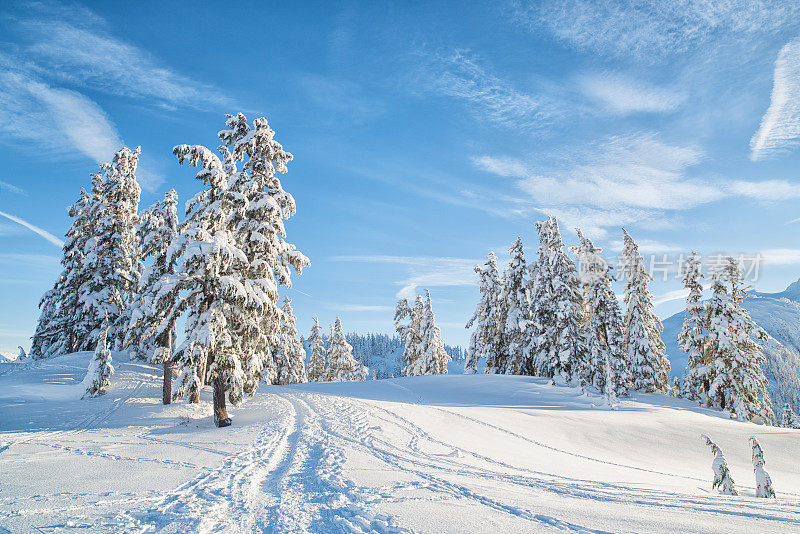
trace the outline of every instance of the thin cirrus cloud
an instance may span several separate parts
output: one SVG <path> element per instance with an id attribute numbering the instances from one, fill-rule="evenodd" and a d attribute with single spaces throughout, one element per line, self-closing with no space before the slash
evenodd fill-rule
<path id="1" fill-rule="evenodd" d="M 768 249 L 760 252 L 760 256 L 763 263 L 771 265 L 793 265 L 800 264 L 800 249 Z"/>
<path id="2" fill-rule="evenodd" d="M 464 50 L 457 50 L 450 53 L 438 54 L 419 54 L 421 67 L 415 80 L 415 87 L 420 87 L 430 92 L 453 98 L 463 103 L 473 115 L 482 120 L 487 120 L 499 126 L 525 130 L 533 129 L 549 122 L 558 112 L 559 106 L 544 94 L 534 94 L 518 89 L 510 82 L 492 73 L 480 58 Z"/>
<path id="3" fill-rule="evenodd" d="M 406 266 L 406 276 L 394 283 L 402 288 L 395 294 L 399 298 L 412 298 L 417 293 L 419 288 L 465 286 L 476 285 L 476 280 L 474 270 L 474 266 L 481 263 L 477 260 L 447 257 L 411 256 L 376 255 L 354 255 L 350 256 L 336 256 L 331 259 L 335 261 L 365 263 L 376 263 Z"/>
<path id="4" fill-rule="evenodd" d="M 659 113 L 675 111 L 686 99 L 686 95 L 680 92 L 646 83 L 617 73 L 606 72 L 587 75 L 580 77 L 578 82 L 581 92 L 610 113 L 623 115 L 640 112 L 649 113 Z"/>
<path id="5" fill-rule="evenodd" d="M 760 34 L 772 34 L 790 27 L 800 12 L 800 5 L 793 0 L 728 0 L 724 2 L 709 2 L 701 0 L 618 0 L 613 2 L 592 0 L 567 0 L 523 1 L 512 1 L 510 13 L 515 22 L 536 32 L 546 32 L 577 49 L 592 51 L 614 57 L 631 57 L 649 61 L 666 56 L 698 50 L 707 45 L 729 44 Z"/>
<path id="6" fill-rule="evenodd" d="M 769 106 L 761 121 L 759 128 L 751 139 L 750 144 L 751 152 L 750 156 L 753 161 L 764 159 L 787 152 L 798 145 L 800 141 L 800 38 L 796 38 L 784 46 L 780 51 L 774 67 L 773 87 Z"/>
<path id="7" fill-rule="evenodd" d="M 28 192 L 25 190 L 19 187 L 2 180 L 0 180 L 0 193 L 6 191 L 23 196 L 28 196 Z"/>

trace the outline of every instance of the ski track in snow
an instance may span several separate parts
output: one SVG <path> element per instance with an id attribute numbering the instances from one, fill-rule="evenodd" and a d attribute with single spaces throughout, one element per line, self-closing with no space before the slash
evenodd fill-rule
<path id="1" fill-rule="evenodd" d="M 217 469 L 201 475 L 172 492 L 138 517 L 121 518 L 128 532 L 168 531 L 175 532 L 329 532 L 336 527 L 342 532 L 365 532 L 397 533 L 408 531 L 394 525 L 390 517 L 368 512 L 356 486 L 340 474 L 346 458 L 344 452 L 333 445 L 316 412 L 298 395 L 270 395 L 286 406 L 279 416 L 263 426 L 253 444 L 244 451 L 229 458 Z"/>

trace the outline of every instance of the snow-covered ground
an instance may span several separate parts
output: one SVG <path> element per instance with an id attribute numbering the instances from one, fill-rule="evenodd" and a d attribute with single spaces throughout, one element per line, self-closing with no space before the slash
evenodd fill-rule
<path id="1" fill-rule="evenodd" d="M 80 353 L 39 362 L 2 365 L 0 380 L 0 526 L 13 532 L 103 531 L 226 532 L 536 532 L 541 531 L 618 532 L 800 532 L 800 431 L 734 422 L 680 400 L 658 395 L 634 395 L 610 411 L 599 397 L 568 388 L 550 386 L 542 379 L 510 376 L 435 376 L 352 383 L 324 383 L 263 388 L 240 408 L 233 408 L 234 427 L 214 429 L 207 391 L 200 405 L 161 405 L 158 371 L 116 355 L 113 388 L 103 398 L 80 400 L 80 383 L 90 354 Z M 711 492 L 711 453 L 699 436 L 705 432 L 723 448 L 741 496 L 729 497 Z M 778 499 L 756 499 L 748 437 L 759 438 Z"/>

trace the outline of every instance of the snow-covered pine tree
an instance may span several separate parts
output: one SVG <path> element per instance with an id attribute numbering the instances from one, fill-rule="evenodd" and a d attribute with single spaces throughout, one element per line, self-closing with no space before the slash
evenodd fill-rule
<path id="1" fill-rule="evenodd" d="M 761 498 L 775 498 L 775 493 L 773 488 L 771 478 L 765 468 L 765 462 L 763 456 L 763 451 L 759 443 L 754 436 L 749 439 L 752 449 L 752 459 L 756 482 L 756 497 Z"/>
<path id="2" fill-rule="evenodd" d="M 800 423 L 797 418 L 789 403 L 785 403 L 783 411 L 781 426 L 785 428 L 800 429 Z"/>
<path id="3" fill-rule="evenodd" d="M 110 385 L 110 379 L 114 372 L 111 355 L 107 341 L 108 337 L 109 325 L 107 324 L 101 331 L 96 344 L 94 355 L 90 361 L 86 376 L 82 384 L 85 388 L 85 392 L 84 396 L 95 397 L 105 394 L 107 389 Z"/>
<path id="4" fill-rule="evenodd" d="M 584 326 L 587 338 L 588 363 L 585 380 L 605 392 L 608 377 L 612 379 L 612 388 L 614 397 L 627 394 L 629 374 L 628 363 L 623 349 L 624 333 L 621 309 L 612 288 L 613 277 L 610 266 L 601 255 L 602 249 L 595 245 L 577 229 L 577 234 L 580 244 L 571 248 L 578 258 L 581 269 L 579 276 L 583 290 L 583 298 L 585 310 Z"/>
<path id="5" fill-rule="evenodd" d="M 181 163 L 186 160 L 203 168 L 196 176 L 207 187 L 187 203 L 187 218 L 172 249 L 183 256 L 177 290 L 187 292 L 179 310 L 187 309 L 186 338 L 174 355 L 184 373 L 180 393 L 188 389 L 195 393 L 207 379 L 214 382 L 215 419 L 220 427 L 231 424 L 225 406 L 225 393 L 232 404 L 240 402 L 245 394 L 253 394 L 262 376 L 273 381 L 277 370 L 269 351 L 279 333 L 278 284 L 290 285 L 290 267 L 298 271 L 308 264 L 308 259 L 286 241 L 283 220 L 294 214 L 294 200 L 283 188 L 276 174 L 286 172 L 286 165 L 292 158 L 274 138 L 274 134 L 264 117 L 255 120 L 251 130 L 244 115 L 227 116 L 227 129 L 218 133 L 223 144 L 219 149 L 221 159 L 204 146 L 178 145 L 173 150 Z M 241 171 L 237 169 L 237 161 L 244 161 Z"/>
<path id="6" fill-rule="evenodd" d="M 415 375 L 448 374 L 447 364 L 452 360 L 445 350 L 441 335 L 440 328 L 436 325 L 434 312 L 433 314 L 430 292 L 426 289 L 426 295 L 421 315 L 420 330 L 419 337 L 421 341 L 421 357 L 418 359 L 419 371 Z"/>
<path id="7" fill-rule="evenodd" d="M 228 426 L 231 422 L 225 407 L 225 392 L 233 404 L 242 400 L 245 376 L 233 340 L 234 333 L 229 320 L 247 296 L 237 275 L 248 258 L 237 246 L 231 221 L 234 207 L 227 194 L 229 177 L 237 171 L 227 146 L 220 147 L 222 160 L 207 148 L 199 145 L 179 145 L 172 149 L 181 164 L 187 159 L 191 165 L 203 167 L 195 176 L 206 187 L 187 202 L 187 216 L 169 252 L 182 256 L 175 289 L 186 293 L 174 315 L 185 310 L 185 338 L 174 354 L 174 360 L 180 370 L 179 385 L 175 398 L 187 393 L 193 403 L 199 401 L 199 391 L 206 381 L 207 372 L 214 385 L 214 418 L 217 426 Z"/>
<path id="8" fill-rule="evenodd" d="M 56 281 L 54 287 L 43 296 L 40 304 L 41 314 L 32 343 L 31 353 L 34 358 L 44 358 L 60 353 L 73 352 L 83 345 L 82 333 L 83 329 L 80 322 L 81 310 L 78 299 L 83 281 L 81 277 L 85 274 L 83 266 L 87 241 L 92 237 L 93 223 L 90 214 L 92 210 L 92 197 L 81 188 L 79 199 L 69 207 L 68 214 L 73 220 L 67 232 L 61 262 L 63 269 Z M 99 180 L 99 175 L 92 175 L 93 181 Z"/>
<path id="9" fill-rule="evenodd" d="M 326 356 L 324 342 L 318 318 L 315 315 L 308 342 L 310 353 L 309 357 L 308 374 L 308 381 L 311 382 L 324 380 L 326 365 Z"/>
<path id="10" fill-rule="evenodd" d="M 740 266 L 734 258 L 730 257 L 720 272 L 715 273 L 714 296 L 709 310 L 708 327 L 710 332 L 711 360 L 714 367 L 714 377 L 707 392 L 716 407 L 725 410 L 742 420 L 758 419 L 765 424 L 774 424 L 774 413 L 767 388 L 768 384 L 762 369 L 765 357 L 751 336 L 765 336 L 763 332 L 751 319 L 748 312 L 742 305 L 746 292 Z M 724 287 L 726 281 L 729 287 Z"/>
<path id="11" fill-rule="evenodd" d="M 670 392 L 671 395 L 677 398 L 681 398 L 684 390 L 684 388 L 679 377 L 675 376 L 673 379 L 672 388 Z"/>
<path id="12" fill-rule="evenodd" d="M 683 397 L 697 402 L 706 391 L 711 382 L 707 377 L 708 369 L 705 359 L 707 335 L 705 305 L 702 300 L 703 288 L 700 281 L 702 277 L 702 267 L 699 256 L 693 251 L 684 265 L 682 277 L 683 286 L 688 292 L 686 303 L 686 314 L 678 340 L 680 347 L 688 355 L 686 372 L 683 381 Z"/>
<path id="13" fill-rule="evenodd" d="M 54 342 L 60 334 L 59 323 L 64 319 L 59 316 L 60 286 L 60 276 L 54 287 L 46 292 L 42 297 L 39 303 L 40 314 L 35 333 L 33 337 L 30 353 L 33 358 L 40 358 L 45 357 L 50 354 L 51 348 Z"/>
<path id="14" fill-rule="evenodd" d="M 534 355 L 531 364 L 536 374 L 564 383 L 581 380 L 585 372 L 587 354 L 584 332 L 582 328 L 583 304 L 580 284 L 574 263 L 566 253 L 556 218 L 549 217 L 547 221 L 538 221 L 536 225 L 540 240 L 537 263 L 534 273 L 532 297 L 532 321 L 534 325 L 529 341 L 529 353 Z"/>
<path id="15" fill-rule="evenodd" d="M 170 247 L 178 233 L 177 194 L 174 189 L 166 193 L 163 200 L 155 203 L 141 215 L 137 229 L 141 261 L 150 261 L 139 281 L 139 290 L 130 307 L 130 321 L 125 336 L 124 346 L 133 348 L 138 357 L 151 363 L 163 365 L 162 402 L 169 405 L 172 398 L 172 366 L 175 312 L 178 304 L 177 280 L 175 276 L 177 256 L 170 253 Z"/>
<path id="16" fill-rule="evenodd" d="M 632 388 L 640 391 L 667 393 L 670 387 L 669 383 L 670 365 L 661 336 L 662 324 L 653 311 L 653 299 L 648 287 L 652 278 L 647 271 L 637 245 L 628 233 L 623 228 L 624 248 L 622 255 L 622 267 L 626 285 L 624 291 L 624 297 L 627 308 L 624 318 L 625 335 L 624 344 L 631 371 Z"/>
<path id="17" fill-rule="evenodd" d="M 528 293 L 527 269 L 524 256 L 522 241 L 519 237 L 511 244 L 509 266 L 503 277 L 503 285 L 499 299 L 503 304 L 505 317 L 503 339 L 506 357 L 501 371 L 506 374 L 519 374 L 524 370 L 526 355 L 525 330 L 530 322 L 530 303 Z"/>
<path id="18" fill-rule="evenodd" d="M 402 357 L 404 364 L 401 374 L 405 376 L 414 376 L 422 373 L 422 363 L 423 349 L 421 336 L 422 328 L 422 322 L 424 307 L 421 296 L 417 295 L 414 306 L 410 306 L 408 299 L 402 299 L 398 301 L 395 312 L 395 327 L 404 345 Z"/>
<path id="19" fill-rule="evenodd" d="M 277 370 L 277 377 L 275 383 L 281 385 L 303 383 L 308 381 L 305 365 L 305 352 L 302 344 L 298 338 L 298 332 L 296 326 L 296 321 L 291 304 L 291 300 L 286 296 L 280 309 L 281 319 L 279 338 L 279 342 L 274 352 Z"/>
<path id="20" fill-rule="evenodd" d="M 229 150 L 231 172 L 228 197 L 235 208 L 231 221 L 237 246 L 249 260 L 240 264 L 237 273 L 248 297 L 239 303 L 240 309 L 229 318 L 233 329 L 240 333 L 234 340 L 244 373 L 244 394 L 252 395 L 263 378 L 270 384 L 277 376 L 272 371 L 279 368 L 271 359 L 270 349 L 277 346 L 280 335 L 280 314 L 277 289 L 280 284 L 291 288 L 291 270 L 301 273 L 311 262 L 286 239 L 284 221 L 296 213 L 295 199 L 283 187 L 278 175 L 287 173 L 287 165 L 293 158 L 275 138 L 275 134 L 264 117 L 255 119 L 251 129 L 243 113 L 227 116 L 227 130 L 220 131 L 219 136 Z M 235 160 L 244 162 L 240 171 L 235 170 Z"/>
<path id="21" fill-rule="evenodd" d="M 326 380 L 331 381 L 338 382 L 358 380 L 364 380 L 366 377 L 366 369 L 353 358 L 352 351 L 352 347 L 347 341 L 344 333 L 342 329 L 340 318 L 337 317 L 334 325 L 331 329 L 331 334 L 329 339 L 328 354 L 328 367 L 326 373 Z"/>
<path id="22" fill-rule="evenodd" d="M 705 442 L 710 448 L 715 457 L 712 466 L 714 477 L 712 485 L 712 489 L 717 489 L 720 493 L 728 495 L 738 495 L 733 479 L 731 475 L 725 458 L 721 449 L 707 436 L 703 434 L 701 436 Z"/>
<path id="23" fill-rule="evenodd" d="M 472 334 L 465 364 L 465 373 L 476 373 L 479 359 L 484 357 L 487 362 L 486 372 L 491 373 L 498 360 L 502 357 L 503 343 L 501 328 L 499 321 L 499 305 L 501 285 L 498 273 L 497 260 L 493 252 L 489 252 L 484 267 L 477 266 L 473 269 L 478 274 L 480 299 L 475 312 L 466 325 L 466 329 L 476 327 Z"/>
<path id="24" fill-rule="evenodd" d="M 94 200 L 90 214 L 93 220 L 92 238 L 86 243 L 82 277 L 85 281 L 81 284 L 79 301 L 82 308 L 82 317 L 85 324 L 86 337 L 81 348 L 88 349 L 94 347 L 107 319 L 109 326 L 106 343 L 116 348 L 121 346 L 128 323 L 125 312 L 136 288 L 141 273 L 136 234 L 138 204 L 140 197 L 140 188 L 135 176 L 140 148 L 133 150 L 124 147 L 115 154 L 111 163 L 101 164 L 101 172 L 94 193 Z"/>

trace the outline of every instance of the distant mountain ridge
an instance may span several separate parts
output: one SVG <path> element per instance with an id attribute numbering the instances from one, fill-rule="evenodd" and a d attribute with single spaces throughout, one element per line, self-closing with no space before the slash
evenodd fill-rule
<path id="1" fill-rule="evenodd" d="M 784 403 L 788 402 L 796 412 L 800 409 L 800 279 L 789 285 L 785 290 L 777 293 L 751 292 L 744 302 L 744 306 L 749 312 L 754 321 L 770 335 L 765 342 L 759 342 L 766 357 L 764 372 L 770 384 L 770 393 L 776 412 L 780 412 Z M 685 317 L 685 311 L 671 316 L 663 321 L 664 329 L 662 336 L 672 368 L 670 373 L 674 376 L 680 376 L 684 374 L 687 362 L 687 355 L 678 345 L 677 339 Z"/>

